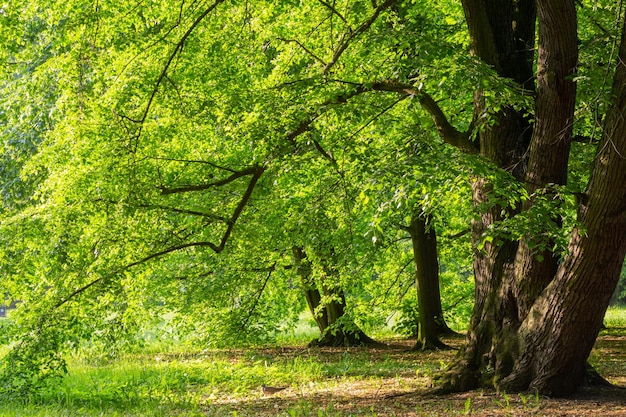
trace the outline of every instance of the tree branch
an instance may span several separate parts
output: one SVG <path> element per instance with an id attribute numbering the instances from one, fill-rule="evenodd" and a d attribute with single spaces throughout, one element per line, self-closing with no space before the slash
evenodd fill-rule
<path id="1" fill-rule="evenodd" d="M 230 172 L 237 172 L 236 170 L 216 164 L 212 162 L 204 160 L 183 159 L 177 158 L 152 157 L 149 159 L 172 162 L 189 163 L 205 164 L 213 167 L 218 169 Z"/>
<path id="2" fill-rule="evenodd" d="M 320 3 L 330 10 L 332 14 L 334 14 L 340 18 L 347 26 L 348 24 L 348 23 L 346 19 L 344 18 L 342 14 L 338 12 L 334 6 L 327 2 L 323 0 L 318 0 L 319 2 Z"/>
<path id="3" fill-rule="evenodd" d="M 264 292 L 268 282 L 272 275 L 272 274 L 276 269 L 276 261 L 269 269 L 268 273 L 260 289 L 255 295 L 253 304 L 246 317 L 242 322 L 241 328 L 242 332 L 244 330 L 257 307 L 263 293 Z"/>
<path id="4" fill-rule="evenodd" d="M 265 170 L 264 167 L 256 166 L 249 184 L 241 200 L 235 209 L 231 218 L 227 221 L 228 226 L 221 239 L 219 245 L 208 241 L 191 242 L 178 245 L 174 245 L 160 251 L 148 255 L 143 258 L 126 265 L 110 274 L 99 278 L 77 289 L 62 300 L 57 303 L 56 308 L 60 307 L 96 284 L 109 280 L 114 276 L 124 271 L 156 258 L 181 250 L 192 247 L 209 247 L 216 253 L 222 252 L 232 232 L 237 221 L 251 197 L 253 191 L 259 179 Z"/>
<path id="5" fill-rule="evenodd" d="M 341 39 L 337 48 L 334 52 L 332 58 L 325 66 L 323 70 L 324 75 L 328 73 L 336 63 L 343 53 L 348 47 L 353 40 L 368 30 L 382 12 L 394 4 L 397 0 L 387 0 L 373 10 L 372 15 L 355 30 L 350 32 L 347 36 L 344 34 Z"/>
<path id="6" fill-rule="evenodd" d="M 233 171 L 233 174 L 226 178 L 216 181 L 210 183 L 193 185 L 187 185 L 173 188 L 163 187 L 165 186 L 158 187 L 161 191 L 161 195 L 167 195 L 179 193 L 202 191 L 210 188 L 222 186 L 232 182 L 241 177 L 254 174 L 259 167 L 254 166 L 243 170 L 237 171 Z"/>
<path id="7" fill-rule="evenodd" d="M 322 59 L 317 56 L 301 43 L 300 41 L 293 39 L 277 38 L 280 40 L 287 43 L 295 43 L 309 55 L 317 61 L 323 66 L 327 65 Z"/>
<path id="8" fill-rule="evenodd" d="M 301 121 L 297 128 L 287 135 L 287 140 L 294 144 L 295 144 L 295 138 L 305 132 L 309 131 L 313 122 L 331 106 L 333 105 L 346 103 L 351 98 L 372 90 L 371 88 L 363 84 L 351 83 L 345 83 L 355 87 L 354 89 L 338 94 L 322 103 L 318 107 L 309 118 Z"/>
<path id="9" fill-rule="evenodd" d="M 393 282 L 388 285 L 385 292 L 380 300 L 376 301 L 372 304 L 372 308 L 378 306 L 386 302 L 390 292 L 396 287 L 396 285 L 405 271 L 410 265 L 414 263 L 414 259 L 412 256 L 398 271 L 395 276 Z M 411 281 L 412 285 L 414 282 L 414 278 Z"/>
<path id="10" fill-rule="evenodd" d="M 135 143 L 133 147 L 133 152 L 136 151 L 137 144 L 143 128 L 143 124 L 147 118 L 149 112 L 160 86 L 167 75 L 167 73 L 174 59 L 182 50 L 187 39 L 200 24 L 217 6 L 226 0 L 215 0 L 207 9 L 200 14 L 183 35 L 170 54 L 160 74 L 157 78 L 155 85 L 149 98 L 143 113 L 141 117 L 138 121 L 139 125 L 138 130 L 134 138 Z"/>
<path id="11" fill-rule="evenodd" d="M 470 233 L 471 233 L 471 229 L 468 228 L 456 233 L 447 235 L 443 235 L 442 238 L 449 239 L 456 239 L 464 236 Z"/>
<path id="12" fill-rule="evenodd" d="M 443 141 L 452 145 L 464 152 L 470 154 L 478 154 L 479 150 L 477 145 L 470 139 L 471 135 L 472 129 L 465 132 L 460 131 L 450 124 L 443 111 L 432 97 L 421 89 L 416 89 L 413 85 L 392 81 L 380 81 L 372 84 L 372 89 L 379 91 L 389 91 L 416 97 L 419 101 L 423 109 L 429 113 Z"/>
<path id="13" fill-rule="evenodd" d="M 104 276 L 94 280 L 87 284 L 77 289 L 56 304 L 56 308 L 58 308 L 70 301 L 74 297 L 79 295 L 98 283 L 103 282 L 124 271 L 133 267 L 144 263 L 150 260 L 173 252 L 191 247 L 195 247 L 208 246 L 215 250 L 217 246 L 210 242 L 193 242 L 189 243 L 173 246 L 158 252 L 149 255 L 139 260 L 133 262 L 106 276 Z"/>
<path id="14" fill-rule="evenodd" d="M 150 209 L 154 209 L 166 211 L 181 214 L 186 214 L 194 216 L 197 216 L 214 219 L 220 221 L 225 222 L 228 220 L 225 218 L 211 213 L 207 213 L 199 211 L 184 209 L 162 205 L 154 204 L 140 204 L 139 206 L 143 208 Z"/>
<path id="15" fill-rule="evenodd" d="M 312 140 L 314 146 L 322 156 L 330 161 L 334 166 L 338 166 L 337 162 L 332 155 L 331 155 L 321 146 L 317 140 L 313 139 Z"/>
<path id="16" fill-rule="evenodd" d="M 243 210 L 249 201 L 256 185 L 259 179 L 265 171 L 265 167 L 257 166 L 255 171 L 241 200 L 235 209 L 231 218 L 228 227 L 223 236 L 219 246 L 213 250 L 217 253 L 220 253 L 224 248 L 228 239 L 230 236 L 235 225 Z"/>

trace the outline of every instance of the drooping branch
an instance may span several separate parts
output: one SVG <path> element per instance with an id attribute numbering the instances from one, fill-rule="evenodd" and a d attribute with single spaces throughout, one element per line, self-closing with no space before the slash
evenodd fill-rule
<path id="1" fill-rule="evenodd" d="M 346 103 L 350 98 L 369 92 L 378 91 L 393 92 L 406 97 L 416 97 L 424 110 L 430 114 L 442 140 L 468 154 L 479 154 L 479 146 L 470 139 L 474 128 L 473 121 L 466 132 L 460 131 L 452 125 L 439 105 L 431 96 L 422 89 L 417 88 L 411 84 L 390 80 L 377 81 L 367 84 L 330 80 L 349 85 L 352 89 L 336 96 L 321 104 L 316 112 L 308 119 L 301 122 L 296 129 L 289 134 L 287 138 L 292 142 L 299 135 L 309 130 L 312 124 L 329 106 Z M 391 107 L 401 101 L 400 99 L 393 103 Z M 321 154 L 326 157 L 325 151 Z"/>
<path id="2" fill-rule="evenodd" d="M 424 92 L 422 92 L 418 97 L 421 106 L 430 114 L 441 137 L 444 141 L 458 148 L 466 153 L 474 154 L 478 154 L 479 150 L 477 145 L 471 141 L 470 137 L 472 129 L 469 129 L 468 132 L 461 132 L 450 124 L 446 116 L 434 99 L 429 95 Z"/>
<path id="3" fill-rule="evenodd" d="M 216 253 L 222 252 L 234 228 L 236 223 L 250 199 L 258 181 L 265 171 L 265 167 L 257 165 L 238 171 L 223 167 L 204 161 L 194 161 L 180 160 L 180 162 L 197 162 L 204 163 L 233 173 L 230 176 L 221 180 L 210 183 L 171 188 L 159 187 L 162 195 L 197 191 L 201 191 L 211 188 L 225 185 L 247 175 L 252 175 L 246 190 L 230 219 L 214 217 L 217 219 L 223 221 L 228 225 L 221 239 L 219 244 L 205 241 L 193 242 L 170 246 L 160 251 L 153 253 L 120 268 L 105 276 L 100 277 L 77 289 L 56 304 L 56 308 L 60 307 L 97 284 L 105 282 L 122 272 L 149 261 L 177 251 L 193 247 L 209 247 Z M 319 105 L 311 115 L 300 122 L 297 127 L 286 136 L 287 141 L 294 142 L 297 137 L 310 130 L 311 126 L 315 120 L 333 105 L 346 103 L 351 98 L 376 89 L 366 85 L 349 83 L 355 87 L 350 90 L 335 96 Z M 197 214 L 186 210 L 170 208 L 172 210 L 188 214 Z M 198 215 L 203 214 L 197 211 Z"/>
<path id="4" fill-rule="evenodd" d="M 455 233 L 441 236 L 444 237 L 442 238 L 454 240 L 469 234 L 471 233 L 471 229 L 467 228 L 469 229 L 460 230 L 462 231 Z"/>
<path id="5" fill-rule="evenodd" d="M 136 148 L 138 139 L 141 135 L 143 124 L 147 118 L 154 100 L 158 92 L 161 85 L 166 78 L 169 70 L 175 58 L 182 52 L 184 45 L 189 37 L 205 18 L 220 4 L 224 2 L 224 0 L 216 0 L 202 12 L 190 26 L 173 48 L 166 61 L 156 81 L 143 113 L 140 119 L 136 121 L 139 124 L 137 132 L 133 138 L 135 142 L 133 148 Z"/>
<path id="6" fill-rule="evenodd" d="M 168 158 L 160 157 L 152 157 L 149 159 L 158 160 L 172 162 L 178 162 L 188 164 L 194 163 L 195 164 L 205 164 L 213 167 L 218 169 L 234 173 L 238 171 L 231 168 L 219 165 L 210 161 L 193 159 Z"/>
<path id="7" fill-rule="evenodd" d="M 290 143 L 295 144 L 295 139 L 302 134 L 310 130 L 313 123 L 318 118 L 330 108 L 335 105 L 348 103 L 346 102 L 352 98 L 373 90 L 370 86 L 364 84 L 352 83 L 344 83 L 353 87 L 349 90 L 338 94 L 318 105 L 309 117 L 301 121 L 296 128 L 289 133 L 286 138 Z"/>
<path id="8" fill-rule="evenodd" d="M 478 154 L 479 150 L 478 145 L 471 140 L 472 126 L 466 132 L 462 132 L 451 125 L 442 109 L 430 95 L 421 89 L 415 88 L 413 85 L 390 80 L 378 81 L 371 85 L 372 90 L 381 91 L 388 91 L 415 97 L 418 99 L 423 109 L 430 114 L 442 140 L 468 154 Z"/>
<path id="9" fill-rule="evenodd" d="M 87 284 L 77 289 L 56 304 L 57 309 L 68 302 L 73 298 L 79 295 L 95 285 L 102 282 L 105 282 L 115 276 L 133 267 L 144 263 L 156 258 L 184 249 L 192 247 L 210 247 L 214 250 L 216 250 L 217 246 L 210 242 L 192 242 L 184 244 L 172 246 L 158 252 L 149 255 L 143 258 L 133 262 L 115 271 L 109 275 L 103 276 L 94 280 Z"/>
<path id="10" fill-rule="evenodd" d="M 149 112 L 152 103 L 156 95 L 161 84 L 165 78 L 172 63 L 175 58 L 182 50 L 187 39 L 200 24 L 220 3 L 224 2 L 224 0 L 215 0 L 205 11 L 200 14 L 183 35 L 170 54 L 156 82 L 151 95 L 144 111 L 141 121 L 145 121 Z"/>
<path id="11" fill-rule="evenodd" d="M 262 175 L 265 171 L 265 168 L 261 166 L 257 166 L 255 171 L 242 198 L 237 206 L 234 211 L 229 223 L 228 227 L 223 236 L 220 244 L 218 248 L 219 249 L 214 251 L 217 253 L 221 252 L 224 248 L 227 241 L 230 236 L 235 225 L 243 210 L 248 203 L 251 197 L 255 187 L 258 181 Z"/>
<path id="12" fill-rule="evenodd" d="M 358 134 L 376 120 L 389 111 L 402 101 L 406 99 L 411 96 L 405 95 L 400 97 L 385 107 L 367 121 L 355 131 L 351 134 L 350 138 L 354 138 Z"/>
<path id="13" fill-rule="evenodd" d="M 371 305 L 372 307 L 376 307 L 386 302 L 389 295 L 392 290 L 397 287 L 398 282 L 401 278 L 404 273 L 405 273 L 406 269 L 414 263 L 414 259 L 410 259 L 396 272 L 394 280 L 388 285 L 383 295 L 379 300 L 375 300 Z M 402 296 L 399 298 L 403 298 L 414 283 L 414 281 L 411 281 L 411 286 L 403 285 L 407 288 L 403 292 Z"/>
<path id="14" fill-rule="evenodd" d="M 219 246 L 213 243 L 207 242 L 201 245 L 197 244 L 194 246 L 209 246 L 214 252 L 218 253 L 222 252 L 229 238 L 236 223 L 250 199 L 254 189 L 259 179 L 265 171 L 265 168 L 261 166 L 256 166 L 240 172 L 245 172 L 249 175 L 252 175 L 247 188 L 229 220 L 225 221 L 228 225 L 220 241 Z M 156 255 L 159 256 L 171 252 L 170 250 Z M 185 245 L 179 245 L 182 246 L 174 250 L 183 249 Z M 238 178 L 243 176 L 247 174 L 242 174 L 237 177 Z"/>
<path id="15" fill-rule="evenodd" d="M 342 84 L 352 87 L 348 91 L 336 95 L 330 99 L 320 104 L 310 117 L 302 121 L 286 138 L 293 143 L 296 137 L 310 130 L 312 124 L 329 106 L 346 103 L 350 99 L 365 93 L 376 91 L 393 92 L 402 96 L 378 114 L 374 119 L 387 111 L 405 98 L 414 97 L 418 99 L 423 109 L 430 114 L 442 140 L 465 153 L 474 155 L 479 153 L 479 146 L 471 138 L 474 128 L 474 121 L 471 122 L 467 131 L 460 131 L 451 124 L 444 112 L 435 100 L 425 91 L 410 84 L 392 80 L 381 80 L 368 83 L 358 83 L 335 79 L 331 79 L 327 81 Z"/>
<path id="16" fill-rule="evenodd" d="M 90 288 L 99 283 L 105 282 L 117 275 L 127 270 L 157 258 L 185 249 L 193 247 L 209 247 L 216 253 L 222 252 L 233 230 L 236 223 L 250 199 L 257 182 L 264 172 L 265 168 L 261 166 L 256 166 L 247 188 L 239 203 L 233 212 L 232 217 L 226 221 L 228 225 L 218 244 L 206 241 L 191 242 L 170 246 L 162 250 L 155 252 L 122 267 L 105 276 L 100 277 L 77 289 L 64 298 L 56 304 L 57 308 L 65 304 L 75 297 L 83 293 Z"/>

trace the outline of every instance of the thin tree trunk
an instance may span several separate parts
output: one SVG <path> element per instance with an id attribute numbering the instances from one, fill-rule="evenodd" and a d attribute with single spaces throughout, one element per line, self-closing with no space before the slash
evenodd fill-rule
<path id="1" fill-rule="evenodd" d="M 301 247 L 293 247 L 292 251 L 300 278 L 304 289 L 304 294 L 310 311 L 320 330 L 320 337 L 310 342 L 309 346 L 315 347 L 328 346 L 383 346 L 368 336 L 351 321 L 345 314 L 345 296 L 342 289 L 335 286 L 331 286 L 322 282 L 321 286 L 324 292 L 323 298 L 312 276 L 312 269 L 310 263 L 307 259 L 306 253 Z M 328 266 L 323 266 L 327 274 L 334 274 L 333 269 Z"/>
<path id="2" fill-rule="evenodd" d="M 410 233 L 413 248 L 416 283 L 418 298 L 418 307 L 419 319 L 416 345 L 414 350 L 428 350 L 449 348 L 439 338 L 439 334 L 446 329 L 450 330 L 444 321 L 441 302 L 439 279 L 439 270 L 436 235 L 434 228 L 429 223 L 430 217 L 413 212 L 410 225 L 404 229 Z"/>
<path id="3" fill-rule="evenodd" d="M 298 274 L 299 275 L 307 305 L 312 316 L 316 322 L 322 335 L 329 326 L 329 321 L 326 309 L 317 310 L 321 304 L 322 297 L 313 280 L 311 274 L 311 265 L 306 259 L 306 254 L 302 248 L 293 246 L 292 250 Z"/>

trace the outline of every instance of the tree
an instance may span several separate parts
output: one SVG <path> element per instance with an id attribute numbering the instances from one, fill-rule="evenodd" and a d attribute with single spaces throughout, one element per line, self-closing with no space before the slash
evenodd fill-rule
<path id="1" fill-rule="evenodd" d="M 274 203 L 276 195 L 299 198 L 299 171 L 322 183 L 329 179 L 311 154 L 334 167 L 335 178 L 348 202 L 357 195 L 350 179 L 368 177 L 370 160 L 419 148 L 433 130 L 472 173 L 475 304 L 466 347 L 442 383 L 445 390 L 463 390 L 485 385 L 557 395 L 569 394 L 582 383 L 588 355 L 617 281 L 626 250 L 624 83 L 625 41 L 617 48 L 611 92 L 601 85 L 599 97 L 590 97 L 598 53 L 579 54 L 579 41 L 593 49 L 624 36 L 624 27 L 604 28 L 615 6 L 598 1 L 598 13 L 581 5 L 580 23 L 572 0 L 463 0 L 461 9 L 456 2 L 349 1 L 342 5 L 311 1 L 294 8 L 289 2 L 146 3 L 125 5 L 104 1 L 94 6 L 74 0 L 45 8 L 27 0 L 1 9 L 3 57 L 13 64 L 2 69 L 2 84 L 10 87 L 27 82 L 34 92 L 45 83 L 22 75 L 46 68 L 58 86 L 40 108 L 50 109 L 41 144 L 7 163 L 13 172 L 37 174 L 26 204 L 4 205 L 2 228 L 3 287 L 25 302 L 18 312 L 17 346 L 5 358 L 4 375 L 39 373 L 42 379 L 63 370 L 61 352 L 67 341 L 77 343 L 85 334 L 84 323 L 107 327 L 105 311 L 119 311 L 114 321 L 118 328 L 132 329 L 132 318 L 141 308 L 141 289 L 151 286 L 173 288 L 181 269 L 201 287 L 211 289 L 205 299 L 221 292 L 204 283 L 240 285 L 254 312 L 281 261 L 289 258 L 291 246 L 306 247 L 278 225 L 286 204 Z M 332 202 L 325 212 L 341 223 L 321 234 L 331 240 L 323 248 L 350 249 L 356 256 L 339 256 L 328 268 L 349 268 L 367 253 L 361 240 L 346 238 L 355 230 Z M 598 146 L 587 186 L 568 182 L 572 141 L 591 132 L 589 142 Z M 409 217 L 405 195 L 422 195 L 411 202 L 422 202 L 431 192 L 403 192 L 420 184 L 409 173 L 405 184 L 384 181 L 399 195 L 387 200 Z M 218 256 L 248 265 L 243 252 L 259 255 L 248 260 L 261 280 L 239 278 Z M 577 103 L 598 102 L 596 111 L 603 114 L 599 141 L 594 140 L 594 117 L 578 118 Z M 345 294 L 365 284 L 343 272 L 339 274 Z M 577 194 L 577 224 L 567 223 L 567 204 Z M 29 130 L 27 121 L 3 116 L 16 130 Z M 239 293 L 230 300 L 233 311 L 246 304 Z M 396 160 L 422 167 L 422 160 L 402 157 Z M 557 242 L 568 234 L 567 250 L 561 252 Z M 359 225 L 376 222 L 374 216 L 353 223 Z M 17 95 L 14 108 L 28 107 Z M 308 207 L 318 208 L 313 199 L 303 198 Z M 248 314 L 239 323 L 251 328 Z M 262 225 L 265 213 L 274 221 Z"/>
<path id="2" fill-rule="evenodd" d="M 309 346 L 355 346 L 364 345 L 375 346 L 379 345 L 354 324 L 345 313 L 346 307 L 346 298 L 343 290 L 337 281 L 337 271 L 329 262 L 322 266 L 326 277 L 322 278 L 321 286 L 324 292 L 322 294 L 312 276 L 312 268 L 305 251 L 299 247 L 293 247 L 293 253 L 296 267 L 300 276 L 304 294 L 310 312 L 320 329 L 320 337 L 309 344 Z"/>
<path id="3" fill-rule="evenodd" d="M 453 332 L 446 324 L 443 313 L 439 280 L 439 267 L 436 235 L 432 221 L 432 217 L 420 213 L 412 212 L 410 225 L 402 228 L 409 233 L 412 242 L 416 285 L 418 296 L 418 308 L 419 320 L 418 324 L 416 350 L 429 350 L 448 347 L 438 339 L 440 335 L 451 333 Z"/>
<path id="4" fill-rule="evenodd" d="M 622 190 L 625 178 L 621 158 L 621 126 L 613 118 L 622 113 L 623 65 L 618 62 L 613 89 L 614 101 L 603 127 L 603 137 L 585 195 L 595 200 L 582 202 L 579 207 L 580 226 L 573 229 L 568 248 L 569 252 L 560 264 L 550 249 L 538 250 L 529 244 L 529 236 L 518 242 L 505 242 L 498 246 L 485 244 L 485 254 L 476 256 L 476 305 L 468 337 L 468 346 L 447 381 L 451 389 L 466 389 L 477 386 L 489 375 L 488 368 L 494 369 L 491 382 L 507 390 L 537 389 L 541 393 L 560 395 L 571 393 L 583 383 L 587 358 L 600 328 L 602 317 L 619 275 L 619 267 L 625 255 L 623 192 L 611 193 L 602 188 L 609 184 Z M 573 2 L 537 1 L 539 35 L 536 104 L 527 167 L 523 175 L 529 193 L 552 184 L 565 184 L 574 117 L 575 89 L 574 76 L 577 63 L 576 10 Z M 483 2 L 464 2 L 474 53 L 505 77 L 512 77 L 523 89 L 534 91 L 526 85 L 532 62 L 527 52 L 534 39 L 534 2 L 511 3 L 509 8 L 499 7 L 497 11 Z M 496 114 L 498 121 L 493 129 L 480 131 L 481 152 L 503 167 L 523 166 L 523 154 L 514 152 L 524 140 L 524 115 L 509 108 Z M 497 219 L 492 209 L 473 225 L 475 240 Z M 488 200 L 488 185 L 483 179 L 475 183 L 474 202 L 479 203 Z M 493 144 L 502 142 L 492 135 L 502 129 L 514 141 L 499 152 L 493 152 Z M 587 263 L 599 256 L 598 249 L 606 255 L 602 267 L 592 267 Z M 605 210 L 609 214 L 602 221 L 598 211 L 594 220 L 590 210 Z M 581 291 L 589 290 L 595 288 L 592 297 L 583 296 Z M 477 112 L 484 111 L 480 98 L 475 106 Z M 583 310 L 586 316 L 583 322 L 579 316 Z M 503 159 L 512 154 L 517 160 Z M 510 73 L 519 71 L 526 69 L 526 74 Z M 511 62 L 521 62 L 511 69 Z"/>

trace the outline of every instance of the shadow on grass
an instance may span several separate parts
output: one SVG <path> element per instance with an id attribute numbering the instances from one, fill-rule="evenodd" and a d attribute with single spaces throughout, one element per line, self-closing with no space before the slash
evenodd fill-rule
<path id="1" fill-rule="evenodd" d="M 624 390 L 615 388 L 603 389 L 585 389 L 573 397 L 564 399 L 550 399 L 531 394 L 508 395 L 491 391 L 473 391 L 460 394 L 437 396 L 427 394 L 426 390 L 392 391 L 377 392 L 364 390 L 351 391 L 348 386 L 332 390 L 302 394 L 293 392 L 278 396 L 217 403 L 206 406 L 205 413 L 209 416 L 290 416 L 346 417 L 351 416 L 453 416 L 457 415 L 488 416 L 532 416 L 622 416 L 626 415 L 626 398 Z"/>

